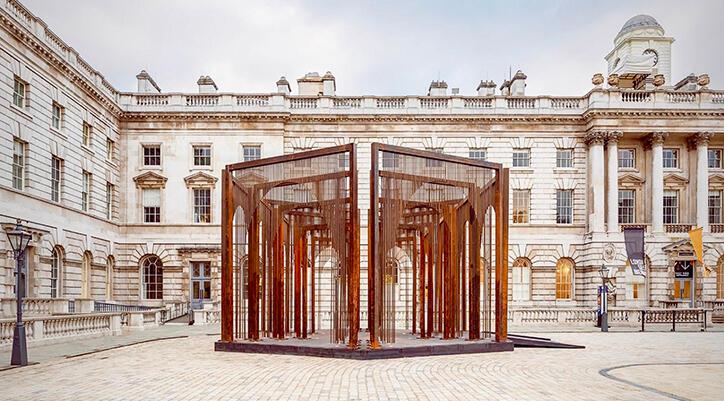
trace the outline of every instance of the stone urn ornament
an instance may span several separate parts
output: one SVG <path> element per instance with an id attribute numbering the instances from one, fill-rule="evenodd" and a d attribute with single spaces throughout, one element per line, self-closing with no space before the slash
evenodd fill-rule
<path id="1" fill-rule="evenodd" d="M 601 73 L 597 73 L 593 75 L 592 80 L 593 85 L 597 86 L 595 87 L 600 87 L 603 83 L 604 82 L 604 78 L 602 74 Z"/>
<path id="2" fill-rule="evenodd" d="M 710 78 L 708 74 L 703 74 L 698 77 L 697 83 L 702 89 L 706 89 L 710 82 Z"/>
<path id="3" fill-rule="evenodd" d="M 608 84 L 613 87 L 617 87 L 619 84 L 619 78 L 618 74 L 610 74 L 608 78 Z"/>
<path id="4" fill-rule="evenodd" d="M 653 79 L 653 85 L 657 87 L 657 88 L 662 86 L 665 82 L 665 78 L 663 74 L 656 74 Z"/>

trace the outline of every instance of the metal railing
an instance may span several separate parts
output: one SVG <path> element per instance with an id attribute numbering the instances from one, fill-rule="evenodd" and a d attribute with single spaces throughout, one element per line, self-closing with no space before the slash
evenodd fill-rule
<path id="1" fill-rule="evenodd" d="M 94 306 L 94 312 L 123 312 L 146 311 L 146 310 L 157 309 L 152 307 L 135 305 L 126 305 L 120 304 L 95 301 Z"/>

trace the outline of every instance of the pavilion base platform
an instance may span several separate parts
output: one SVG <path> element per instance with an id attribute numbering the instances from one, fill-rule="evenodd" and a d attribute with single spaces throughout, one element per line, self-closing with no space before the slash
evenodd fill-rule
<path id="1" fill-rule="evenodd" d="M 384 344 L 378 349 L 370 349 L 367 340 L 361 341 L 356 349 L 349 348 L 344 344 L 329 344 L 329 332 L 321 331 L 306 339 L 289 338 L 284 340 L 266 339 L 255 341 L 215 342 L 215 351 L 308 356 L 349 359 L 366 360 L 429 356 L 513 351 L 514 345 L 513 341 L 501 342 L 496 342 L 490 339 L 485 339 L 470 341 L 465 338 L 446 340 L 438 338 L 422 339 L 408 332 L 397 331 L 395 343 Z"/>

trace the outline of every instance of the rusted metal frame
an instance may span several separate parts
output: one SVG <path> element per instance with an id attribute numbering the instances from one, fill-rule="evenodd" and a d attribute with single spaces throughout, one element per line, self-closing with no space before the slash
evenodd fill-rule
<path id="1" fill-rule="evenodd" d="M 478 340 L 480 337 L 480 287 L 481 283 L 480 270 L 481 266 L 480 257 L 481 240 L 480 225 L 481 219 L 485 218 L 472 208 L 470 210 L 471 215 L 469 228 L 470 232 L 470 242 L 469 246 L 470 258 L 469 266 L 470 272 L 470 298 L 469 327 L 468 336 L 469 340 Z"/>
<path id="2" fill-rule="evenodd" d="M 319 157 L 343 153 L 350 151 L 354 147 L 354 143 L 323 148 L 297 153 L 271 157 L 250 161 L 229 164 L 225 167 L 230 171 L 241 170 L 257 167 L 272 165 L 301 160 L 311 159 Z"/>
<path id="3" fill-rule="evenodd" d="M 267 199 L 263 201 L 273 206 L 278 206 L 282 208 L 282 210 L 286 212 L 291 210 L 311 208 L 319 208 L 319 206 L 327 204 L 334 204 L 342 201 L 345 203 L 350 203 L 350 198 L 348 197 L 335 199 L 322 201 L 304 202 L 293 202 L 281 200 L 275 200 Z"/>
<path id="4" fill-rule="evenodd" d="M 444 301 L 443 296 L 443 289 L 444 279 L 443 274 L 445 270 L 445 266 L 446 260 L 444 256 L 445 248 L 445 238 L 446 238 L 444 226 L 444 221 L 437 224 L 437 258 L 435 266 L 436 268 L 436 283 L 435 287 L 437 328 L 438 333 L 443 334 L 443 305 Z"/>
<path id="5" fill-rule="evenodd" d="M 228 342 L 232 342 L 234 337 L 234 325 L 233 274 L 233 223 L 235 207 L 231 190 L 232 186 L 230 170 L 224 169 L 222 172 L 222 215 L 221 219 L 222 259 L 222 288 L 221 341 Z"/>
<path id="6" fill-rule="evenodd" d="M 443 153 L 433 152 L 380 143 L 372 143 L 378 145 L 378 150 L 381 151 L 402 155 L 415 156 L 421 158 L 466 165 L 490 169 L 501 169 L 503 164 L 451 155 Z"/>
<path id="7" fill-rule="evenodd" d="M 420 338 L 427 338 L 426 331 L 426 292 L 425 294 L 426 284 L 426 235 L 420 230 L 419 253 L 420 262 L 419 267 L 419 288 L 417 294 L 419 297 L 420 313 L 419 324 Z"/>
<path id="8" fill-rule="evenodd" d="M 427 299 L 427 329 L 426 333 L 428 338 L 433 336 L 434 332 L 435 310 L 435 249 L 436 239 L 438 232 L 436 224 L 430 224 L 430 228 L 427 241 L 426 240 L 427 263 Z"/>
<path id="9" fill-rule="evenodd" d="M 285 301 L 284 286 L 285 281 L 284 276 L 285 266 L 284 257 L 285 235 L 283 220 L 279 217 L 276 218 L 277 223 L 276 227 L 271 227 L 274 231 L 275 277 L 276 288 L 274 301 L 275 305 L 275 338 L 281 339 L 285 338 L 286 334 L 284 325 L 285 315 L 285 309 L 284 305 Z M 274 211 L 281 216 L 281 210 Z"/>
<path id="10" fill-rule="evenodd" d="M 316 183 L 341 178 L 345 178 L 349 176 L 349 171 L 340 171 L 342 172 L 337 172 L 314 175 L 310 175 L 292 178 L 276 181 L 270 181 L 256 184 L 253 186 L 254 190 L 262 190 L 268 193 L 271 189 L 310 183 Z"/>
<path id="11" fill-rule="evenodd" d="M 293 230 L 293 248 L 294 252 L 293 269 L 294 282 L 293 293 L 293 305 L 294 309 L 293 314 L 293 322 L 295 335 L 298 339 L 302 337 L 301 328 L 301 280 L 301 273 L 302 249 L 301 230 L 297 226 L 298 220 L 295 220 Z"/>
<path id="12" fill-rule="evenodd" d="M 419 255 L 418 250 L 417 232 L 416 231 L 412 237 L 412 241 L 411 248 L 408 254 L 411 255 L 412 263 L 412 320 L 411 324 L 412 330 L 411 330 L 413 335 L 416 334 L 417 318 L 417 275 Z"/>
<path id="13" fill-rule="evenodd" d="M 252 212 L 251 223 L 249 229 L 249 246 L 248 269 L 248 283 L 247 287 L 248 291 L 248 339 L 254 341 L 259 340 L 259 232 L 258 209 L 254 208 Z M 252 203 L 256 197 L 256 192 L 251 193 Z"/>
<path id="14" fill-rule="evenodd" d="M 377 322 L 375 316 L 377 308 L 382 307 L 382 305 L 375 305 L 376 301 L 376 293 L 375 289 L 378 285 L 378 276 L 377 272 L 380 262 L 380 258 L 378 254 L 379 240 L 379 204 L 380 200 L 379 193 L 379 152 L 382 145 L 378 143 L 372 143 L 371 148 L 371 158 L 370 189 L 371 193 L 370 206 L 370 216 L 369 223 L 370 229 L 368 245 L 369 249 L 368 276 L 368 327 L 370 338 L 370 348 L 375 349 L 380 348 L 378 337 Z"/>
<path id="15" fill-rule="evenodd" d="M 302 281 L 301 286 L 302 298 L 301 302 L 302 308 L 302 338 L 306 339 L 308 332 L 308 291 L 309 293 L 308 284 L 308 249 L 307 232 L 303 230 L 302 241 L 302 260 L 301 265 Z"/>
<path id="16" fill-rule="evenodd" d="M 311 332 L 312 334 L 316 332 L 316 274 L 315 270 L 316 260 L 317 243 L 316 230 L 311 230 L 311 241 L 310 258 L 311 262 L 310 266 L 311 282 L 311 294 L 310 298 L 311 304 Z"/>
<path id="17" fill-rule="evenodd" d="M 348 291 L 348 295 L 349 299 L 348 304 L 349 328 L 350 329 L 348 346 L 351 348 L 357 348 L 359 341 L 360 317 L 360 222 L 358 199 L 358 180 L 357 159 L 356 146 L 351 146 L 349 150 L 349 169 L 350 173 L 349 177 L 350 219 L 349 229 L 351 232 L 351 257 Z"/>
<path id="18" fill-rule="evenodd" d="M 497 342 L 503 342 L 507 341 L 507 330 L 508 268 L 508 194 L 509 169 L 505 168 L 500 170 L 497 179 L 497 184 L 495 193 L 496 215 L 496 275 L 495 279 L 496 289 L 496 323 L 495 338 Z"/>
<path id="19" fill-rule="evenodd" d="M 284 333 L 291 333 L 292 318 L 293 292 L 293 246 L 292 241 L 293 235 L 292 231 L 293 227 L 291 225 L 287 225 L 284 231 L 284 243 L 286 250 L 285 254 L 286 260 L 284 264 L 284 301 Z"/>
<path id="20" fill-rule="evenodd" d="M 475 184 L 470 182 L 447 179 L 407 173 L 403 173 L 383 170 L 379 172 L 380 177 L 406 181 L 427 183 L 437 185 L 460 188 L 466 188 L 470 189 L 474 188 Z"/>

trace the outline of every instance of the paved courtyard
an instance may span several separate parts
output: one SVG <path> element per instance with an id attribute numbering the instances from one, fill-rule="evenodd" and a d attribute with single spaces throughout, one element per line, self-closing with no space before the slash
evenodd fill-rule
<path id="1" fill-rule="evenodd" d="M 385 400 L 495 399 L 514 400 L 721 400 L 724 389 L 724 332 L 695 333 L 555 333 L 546 335 L 554 340 L 585 345 L 583 350 L 522 349 L 506 353 L 400 359 L 377 361 L 359 361 L 301 357 L 212 352 L 217 335 L 204 332 L 191 332 L 188 337 L 149 342 L 68 358 L 55 357 L 29 367 L 0 371 L 0 398 L 4 400 L 348 400 L 364 399 Z M 31 358 L 38 349 L 31 348 Z"/>

